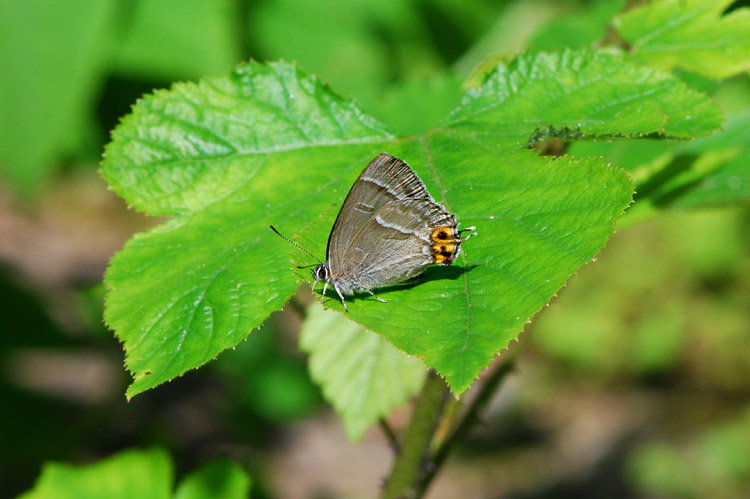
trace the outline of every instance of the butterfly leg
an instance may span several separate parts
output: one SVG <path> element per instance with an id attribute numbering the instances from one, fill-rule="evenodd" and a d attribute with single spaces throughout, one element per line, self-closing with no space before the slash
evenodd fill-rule
<path id="1" fill-rule="evenodd" d="M 377 300 L 382 303 L 387 303 L 387 300 L 385 300 L 381 298 L 376 295 L 371 291 L 369 289 L 363 288 L 362 288 Z"/>
<path id="2" fill-rule="evenodd" d="M 328 286 L 328 282 L 326 281 L 324 284 L 324 286 L 322 294 L 321 302 L 322 304 L 325 298 L 325 294 Z"/>
<path id="3" fill-rule="evenodd" d="M 344 307 L 345 311 L 348 312 L 348 309 L 346 305 L 344 297 L 336 284 L 334 282 L 333 286 L 340 298 Z"/>
<path id="4" fill-rule="evenodd" d="M 458 233 L 459 237 L 463 232 L 471 231 L 475 231 L 476 227 L 472 226 L 467 228 L 459 230 Z M 475 236 L 477 235 L 476 231 L 475 233 L 469 234 L 468 236 L 458 239 L 457 242 L 463 242 L 470 238 L 470 237 Z"/>

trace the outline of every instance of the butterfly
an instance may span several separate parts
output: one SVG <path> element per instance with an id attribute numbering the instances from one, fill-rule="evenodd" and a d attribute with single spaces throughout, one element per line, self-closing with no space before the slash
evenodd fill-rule
<path id="1" fill-rule="evenodd" d="M 430 265 L 450 265 L 456 260 L 461 244 L 477 233 L 462 237 L 462 233 L 476 231 L 475 227 L 458 230 L 455 216 L 434 200 L 417 174 L 407 163 L 387 153 L 381 153 L 369 163 L 353 184 L 339 212 L 328 239 L 326 261 L 316 265 L 312 272 L 315 283 L 323 282 L 323 300 L 329 285 L 336 291 L 346 311 L 348 310 L 344 296 L 363 290 L 385 303 L 372 292 L 376 288 L 409 280 L 419 275 Z M 311 253 L 283 236 L 272 226 L 276 233 L 315 258 Z"/>

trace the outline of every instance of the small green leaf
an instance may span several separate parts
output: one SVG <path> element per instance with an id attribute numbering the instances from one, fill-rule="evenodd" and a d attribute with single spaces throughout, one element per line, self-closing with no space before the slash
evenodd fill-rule
<path id="1" fill-rule="evenodd" d="M 678 66 L 714 78 L 719 79 L 750 70 L 750 9 L 742 7 L 726 14 L 722 13 L 734 0 L 661 0 L 651 2 L 628 11 L 616 18 L 613 23 L 623 37 L 632 47 L 632 53 L 639 61 L 666 69 Z"/>
<path id="2" fill-rule="evenodd" d="M 574 156 L 591 155 L 601 155 L 611 162 L 628 170 L 638 184 L 636 203 L 623 220 L 625 224 L 632 224 L 649 217 L 665 208 L 699 208 L 709 206 L 721 206 L 750 202 L 750 170 L 747 166 L 748 145 L 750 141 L 750 111 L 735 111 L 728 119 L 722 130 L 713 135 L 688 142 L 645 140 L 622 142 L 578 142 L 572 145 L 568 152 Z"/>
<path id="3" fill-rule="evenodd" d="M 432 268 L 412 284 L 377 290 L 390 303 L 386 305 L 364 297 L 351 298 L 349 318 L 379 333 L 398 348 L 416 356 L 445 376 L 455 394 L 460 394 L 579 267 L 596 255 L 614 228 L 614 222 L 631 201 L 633 187 L 626 175 L 596 159 L 540 158 L 526 146 L 545 137 L 615 137 L 646 134 L 685 137 L 708 133 L 720 124 L 721 112 L 704 96 L 692 91 L 672 76 L 626 62 L 618 51 L 580 51 L 521 55 L 509 66 L 499 65 L 478 89 L 469 90 L 461 105 L 438 127 L 420 137 L 397 139 L 382 124 L 362 113 L 352 101 L 340 98 L 317 80 L 286 64 L 245 64 L 226 78 L 207 79 L 197 84 L 181 84 L 143 99 L 115 131 L 101 170 L 107 181 L 132 205 L 153 214 L 178 216 L 170 222 L 133 238 L 112 261 L 105 280 L 108 290 L 105 319 L 125 344 L 127 368 L 136 376 L 129 397 L 201 365 L 240 341 L 292 295 L 302 273 L 289 270 L 289 253 L 313 262 L 268 230 L 271 223 L 287 234 L 301 233 L 308 250 L 324 258 L 327 237 L 343 198 L 366 163 L 383 150 L 402 158 L 416 170 L 433 196 L 455 214 L 463 225 L 477 225 L 479 236 L 466 242 L 456 265 Z M 340 301 L 331 298 L 325 303 L 340 310 Z"/>
<path id="4" fill-rule="evenodd" d="M 670 196 L 665 200 L 675 207 L 689 207 L 720 206 L 738 203 L 750 203 L 750 164 L 748 160 L 750 153 L 750 110 L 740 114 L 735 114 L 730 116 L 722 132 L 713 136 L 703 138 L 686 145 L 684 152 L 702 154 L 695 163 L 694 169 L 705 174 L 696 176 L 691 182 L 681 185 L 679 192 L 672 191 Z"/>
<path id="5" fill-rule="evenodd" d="M 225 458 L 216 460 L 203 466 L 198 470 L 186 476 L 181 482 L 174 495 L 175 499 L 203 499 L 207 498 L 224 499 L 243 499 L 247 498 L 250 490 L 251 480 L 244 470 L 231 461 Z"/>
<path id="6" fill-rule="evenodd" d="M 342 315 L 313 304 L 307 310 L 307 317 L 300 334 L 300 348 L 310 355 L 309 368 L 313 379 L 321 385 L 325 397 L 333 406 L 341 417 L 349 440 L 354 441 L 361 439 L 368 427 L 387 415 L 395 408 L 405 403 L 420 387 L 424 378 L 425 367 L 418 359 L 408 356 L 388 343 L 376 334 L 352 322 Z"/>
<path id="7" fill-rule="evenodd" d="M 31 490 L 19 497 L 25 499 L 66 499 L 95 498 L 124 499 L 141 498 L 168 499 L 171 495 L 174 471 L 170 457 L 161 449 L 127 450 L 92 464 L 77 466 L 64 463 L 48 462 L 43 466 L 41 474 Z"/>
<path id="8" fill-rule="evenodd" d="M 657 70 L 627 62 L 617 49 L 530 53 L 518 56 L 508 65 L 498 65 L 479 88 L 468 91 L 461 108 L 451 114 L 445 124 L 472 132 L 479 141 L 488 140 L 491 147 L 525 146 L 531 141 L 553 138 L 564 140 L 603 137 L 628 137 L 655 134 L 667 138 L 693 138 L 717 129 L 723 120 L 722 112 L 709 100 L 670 75 Z"/>

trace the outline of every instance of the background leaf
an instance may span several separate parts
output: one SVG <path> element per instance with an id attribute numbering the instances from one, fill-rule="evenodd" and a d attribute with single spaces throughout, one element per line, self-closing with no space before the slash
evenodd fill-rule
<path id="1" fill-rule="evenodd" d="M 425 43 L 430 38 L 423 17 L 419 12 L 419 4 L 402 0 L 393 0 L 386 2 L 371 2 L 364 0 L 353 0 L 344 5 L 334 0 L 323 0 L 313 3 L 302 0 L 281 0 L 272 2 L 264 2 L 250 10 L 248 19 L 250 35 L 261 53 L 270 60 L 286 58 L 298 62 L 301 66 L 325 76 L 344 95 L 356 94 L 362 103 L 373 104 L 390 81 L 429 75 L 443 66 L 438 53 L 433 45 Z"/>
<path id="2" fill-rule="evenodd" d="M 579 48 L 590 46 L 604 38 L 614 15 L 620 12 L 625 5 L 625 0 L 599 0 L 578 5 L 580 10 L 572 14 L 559 16 L 535 32 L 528 41 L 529 47 L 541 50 L 551 50 L 562 47 Z"/>
<path id="3" fill-rule="evenodd" d="M 174 468 L 170 457 L 163 449 L 156 448 L 148 450 L 129 449 L 88 465 L 72 465 L 65 463 L 47 462 L 33 488 L 19 497 L 25 499 L 105 498 L 112 499 L 129 499 L 137 497 L 187 499 L 213 497 L 227 499 L 248 497 L 250 479 L 242 469 L 227 459 L 220 459 L 209 463 L 185 477 L 173 495 Z"/>
<path id="4" fill-rule="evenodd" d="M 38 498 L 43 499 L 56 498 L 56 499 L 92 497 L 100 497 L 130 499 L 135 497 L 164 498 L 170 498 L 174 472 L 171 460 L 165 451 L 158 449 L 146 450 L 130 450 L 121 452 L 111 457 L 89 465 L 79 466 L 52 462 L 45 464 L 33 489 L 19 497 L 26 499 Z"/>
<path id="5" fill-rule="evenodd" d="M 113 70 L 126 77 L 147 76 L 165 81 L 185 77 L 197 78 L 207 75 L 217 75 L 229 71 L 242 57 L 239 50 L 239 31 L 237 6 L 226 0 L 213 1 L 197 0 L 148 0 L 128 2 L 123 16 L 127 21 L 127 28 L 123 32 L 113 55 Z M 176 53 L 187 56 L 175 57 Z"/>
<path id="6" fill-rule="evenodd" d="M 430 269 L 413 285 L 378 290 L 388 305 L 354 297 L 348 317 L 380 333 L 397 347 L 419 357 L 446 377 L 455 394 L 460 394 L 579 267 L 595 256 L 613 230 L 614 222 L 631 200 L 632 184 L 624 174 L 595 158 L 549 160 L 523 148 L 544 137 L 614 136 L 657 133 L 679 137 L 707 133 L 720 123 L 721 113 L 704 97 L 668 75 L 626 63 L 617 51 L 586 51 L 520 55 L 510 66 L 499 65 L 479 88 L 470 90 L 459 108 L 438 128 L 416 139 L 394 139 L 384 126 L 360 112 L 354 104 L 336 96 L 317 81 L 284 64 L 240 66 L 230 77 L 205 80 L 198 84 L 180 84 L 142 100 L 114 133 L 101 171 L 113 188 L 135 206 L 156 214 L 181 215 L 168 223 L 131 240 L 113 260 L 105 278 L 109 290 L 105 319 L 125 343 L 128 369 L 137 377 L 127 393 L 131 396 L 204 363 L 239 341 L 292 295 L 298 279 L 288 269 L 287 251 L 295 251 L 266 228 L 270 223 L 289 234 L 299 231 L 302 245 L 322 257 L 336 211 L 357 175 L 374 156 L 385 150 L 410 162 L 435 198 L 456 214 L 461 224 L 478 226 L 479 238 L 468 240 L 456 266 Z M 328 300 L 329 307 L 340 308 L 339 300 Z M 299 263 L 311 263 L 305 254 Z"/>
<path id="7" fill-rule="evenodd" d="M 713 103 L 668 74 L 626 62 L 617 49 L 530 53 L 516 57 L 508 66 L 500 64 L 477 90 L 469 90 L 460 108 L 449 116 L 446 122 L 457 128 L 471 129 L 481 141 L 486 135 L 493 142 L 503 145 L 525 146 L 530 142 L 553 138 L 564 140 L 601 137 L 625 137 L 652 134 L 675 138 L 692 138 L 716 129 L 724 119 L 721 112 Z"/>
<path id="8" fill-rule="evenodd" d="M 418 359 L 408 356 L 388 343 L 376 334 L 348 320 L 346 316 L 321 308 L 317 303 L 307 307 L 307 316 L 300 333 L 300 348 L 309 354 L 309 369 L 314 380 L 321 385 L 325 397 L 333 406 L 341 417 L 348 437 L 351 441 L 359 441 L 370 426 L 404 403 L 419 390 L 424 378 L 425 367 Z"/>
<path id="9" fill-rule="evenodd" d="M 427 79 L 414 79 L 399 85 L 395 85 L 384 94 L 378 105 L 373 108 L 372 112 L 373 116 L 386 123 L 391 124 L 396 134 L 404 136 L 425 134 L 439 124 L 447 114 L 458 106 L 464 94 L 459 81 L 449 73 L 440 76 Z"/>
<path id="10" fill-rule="evenodd" d="M 630 480 L 635 483 L 642 492 L 663 496 L 679 495 L 693 497 L 703 496 L 742 497 L 750 484 L 750 461 L 742 452 L 750 443 L 750 410 L 746 409 L 730 421 L 721 421 L 715 426 L 701 434 L 682 436 L 679 442 L 651 441 L 640 445 L 629 460 L 627 469 Z"/>
<path id="11" fill-rule="evenodd" d="M 247 474 L 238 466 L 227 459 L 219 459 L 205 465 L 198 470 L 186 476 L 181 482 L 174 495 L 175 499 L 202 499 L 206 498 L 227 499 L 243 499 L 249 496 L 251 481 Z"/>
<path id="12" fill-rule="evenodd" d="M 24 194 L 30 194 L 38 190 L 59 155 L 72 153 L 87 131 L 95 93 L 103 83 L 101 74 L 108 52 L 110 39 L 107 35 L 118 3 L 113 0 L 83 0 L 74 9 L 66 3 L 53 0 L 41 0 L 34 2 L 18 2 L 11 0 L 0 0 L 0 79 L 0 167 L 5 178 Z"/>
<path id="13" fill-rule="evenodd" d="M 613 23 L 624 39 L 632 46 L 631 50 L 635 58 L 645 63 L 667 69 L 677 66 L 717 79 L 750 70 L 750 9 L 742 7 L 725 14 L 725 10 L 732 4 L 732 0 L 707 1 L 703 0 L 660 0 L 632 9 L 617 17 Z"/>
<path id="14" fill-rule="evenodd" d="M 746 203 L 750 201 L 750 162 L 748 158 L 750 143 L 750 112 L 746 112 L 729 117 L 721 134 L 701 139 L 685 148 L 686 153 L 700 154 L 699 159 L 694 162 L 694 169 L 700 173 L 664 195 L 661 201 L 676 207 L 722 206 L 737 203 Z"/>
<path id="15" fill-rule="evenodd" d="M 656 140 L 612 141 L 579 141 L 572 144 L 567 151 L 574 156 L 599 155 L 629 171 L 638 185 L 635 205 L 624 218 L 623 223 L 627 226 L 643 220 L 665 209 L 676 208 L 698 208 L 747 203 L 748 197 L 748 173 L 747 146 L 750 142 L 750 120 L 746 105 L 750 96 L 744 88 L 747 80 L 745 76 L 723 82 L 713 92 L 713 96 L 727 113 L 727 119 L 721 130 L 712 135 L 689 142 Z"/>

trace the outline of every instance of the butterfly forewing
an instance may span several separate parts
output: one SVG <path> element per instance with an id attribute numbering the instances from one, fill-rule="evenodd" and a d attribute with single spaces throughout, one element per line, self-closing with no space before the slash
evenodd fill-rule
<path id="1" fill-rule="evenodd" d="M 353 240 L 378 209 L 387 203 L 407 199 L 428 199 L 434 203 L 422 182 L 413 170 L 404 162 L 386 153 L 382 153 L 371 161 L 355 181 L 344 202 L 329 237 L 327 251 L 327 259 L 332 273 L 337 275 L 342 267 L 344 255 Z"/>

